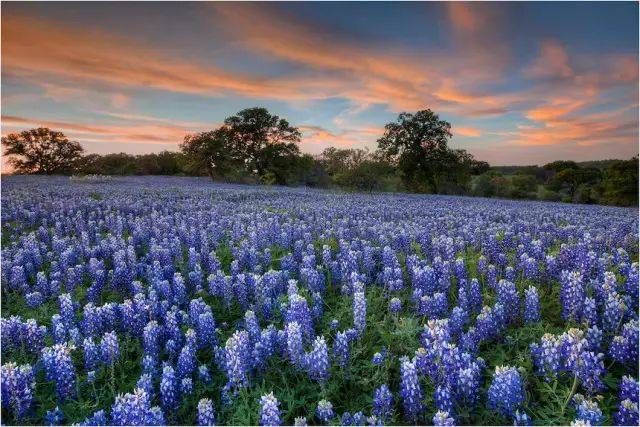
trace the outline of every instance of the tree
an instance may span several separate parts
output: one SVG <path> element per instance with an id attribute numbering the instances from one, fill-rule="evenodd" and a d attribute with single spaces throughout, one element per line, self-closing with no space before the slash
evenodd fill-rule
<path id="1" fill-rule="evenodd" d="M 260 179 L 264 179 L 269 175 L 275 176 L 277 183 L 282 183 L 282 174 L 280 170 L 280 164 L 300 155 L 298 144 L 302 135 L 296 127 L 290 125 L 287 120 L 271 114 L 264 108 L 256 107 L 243 110 L 235 115 L 225 119 L 223 128 L 228 131 L 228 135 L 231 139 L 231 146 L 236 150 L 243 161 L 248 171 L 257 175 Z"/>
<path id="2" fill-rule="evenodd" d="M 603 197 L 604 202 L 610 204 L 624 206 L 638 206 L 638 156 L 628 160 L 622 160 L 614 162 L 605 172 L 603 183 L 604 190 Z"/>
<path id="3" fill-rule="evenodd" d="M 547 170 L 555 172 L 559 172 L 565 169 L 578 169 L 579 167 L 577 163 L 573 161 L 558 160 L 560 161 L 555 161 L 544 165 L 543 168 Z"/>
<path id="4" fill-rule="evenodd" d="M 234 144 L 233 134 L 229 128 L 223 126 L 215 130 L 186 136 L 180 148 L 186 160 L 186 164 L 185 168 L 191 173 L 200 174 L 203 172 L 214 180 L 222 179 L 231 172 L 238 169 L 242 169 L 244 165 L 238 149 Z"/>
<path id="5" fill-rule="evenodd" d="M 401 174 L 402 179 L 407 189 L 414 191 L 422 191 L 429 190 L 437 194 L 440 189 L 438 179 L 446 170 L 451 163 L 452 155 L 447 145 L 448 139 L 452 136 L 450 123 L 442 120 L 431 110 L 427 109 L 419 111 L 414 114 L 404 112 L 399 115 L 396 121 L 385 126 L 385 133 L 378 141 L 378 149 L 383 156 L 397 166 Z"/>
<path id="6" fill-rule="evenodd" d="M 470 166 L 472 176 L 473 175 L 481 175 L 490 170 L 490 166 L 488 162 L 473 159 Z"/>
<path id="7" fill-rule="evenodd" d="M 83 152 L 81 145 L 77 142 L 68 140 L 63 133 L 46 128 L 37 128 L 16 133 L 12 133 L 1 139 L 2 143 L 5 147 L 4 155 L 9 156 L 8 163 L 14 167 L 16 172 L 20 174 L 65 174 L 73 172 Z"/>
<path id="8" fill-rule="evenodd" d="M 355 168 L 361 163 L 369 159 L 370 155 L 369 151 L 365 149 L 342 149 L 334 147 L 327 147 L 322 153 L 320 157 L 322 163 L 328 175 L 332 177 L 342 172 Z"/>
<path id="9" fill-rule="evenodd" d="M 535 198 L 535 193 L 537 189 L 537 184 L 536 177 L 532 175 L 522 174 L 515 174 L 511 179 L 512 192 L 511 196 L 515 198 Z"/>
<path id="10" fill-rule="evenodd" d="M 565 187 L 571 200 L 573 201 L 578 187 L 584 184 L 593 184 L 601 179 L 601 173 L 599 169 L 593 168 L 582 168 L 578 167 L 576 168 L 569 168 L 561 170 L 554 175 L 550 180 L 550 186 L 552 189 L 560 187 Z"/>

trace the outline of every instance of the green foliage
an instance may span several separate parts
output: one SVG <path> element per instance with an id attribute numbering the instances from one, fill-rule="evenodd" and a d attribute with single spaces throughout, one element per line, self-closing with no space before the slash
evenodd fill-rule
<path id="1" fill-rule="evenodd" d="M 457 193 L 468 186 L 472 157 L 462 150 L 451 150 L 447 144 L 452 135 L 450 123 L 439 118 L 433 111 L 427 109 L 419 111 L 414 114 L 405 112 L 400 114 L 395 122 L 389 123 L 385 126 L 385 133 L 378 141 L 378 149 L 380 156 L 397 166 L 406 189 L 416 192 L 428 192 L 439 193 L 444 191 Z"/>
<path id="2" fill-rule="evenodd" d="M 638 156 L 626 161 L 621 160 L 615 162 L 605 171 L 603 185 L 604 188 L 603 201 L 608 204 L 624 206 L 638 206 Z"/>
<path id="3" fill-rule="evenodd" d="M 36 128 L 16 133 L 12 133 L 1 138 L 2 144 L 5 148 L 4 155 L 8 157 L 8 162 L 19 174 L 68 174 L 73 172 L 76 168 L 83 151 L 82 147 L 78 142 L 70 141 L 62 132 L 54 131 L 48 128 Z"/>

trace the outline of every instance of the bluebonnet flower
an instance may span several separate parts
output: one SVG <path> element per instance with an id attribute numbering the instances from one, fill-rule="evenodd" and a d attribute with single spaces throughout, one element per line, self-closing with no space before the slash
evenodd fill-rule
<path id="1" fill-rule="evenodd" d="M 96 378 L 96 374 L 94 370 L 91 370 L 87 372 L 87 381 L 89 384 L 93 384 L 94 383 Z"/>
<path id="2" fill-rule="evenodd" d="M 438 410 L 434 416 L 432 420 L 434 426 L 455 426 L 455 420 L 451 417 L 450 417 L 448 412 L 446 411 Z"/>
<path id="3" fill-rule="evenodd" d="M 56 393 L 59 401 L 62 402 L 75 395 L 76 373 L 71 356 L 71 352 L 74 348 L 63 344 L 55 344 L 51 347 L 47 347 L 42 350 L 42 359 L 45 367 L 47 379 L 55 382 Z"/>
<path id="4" fill-rule="evenodd" d="M 316 409 L 316 413 L 319 419 L 324 422 L 328 422 L 335 417 L 332 403 L 328 401 L 323 399 L 324 400 L 319 401 Z"/>
<path id="5" fill-rule="evenodd" d="M 203 398 L 198 402 L 197 409 L 197 417 L 199 426 L 215 426 L 215 412 L 213 404 L 211 400 L 207 398 Z"/>
<path id="6" fill-rule="evenodd" d="M 27 304 L 30 308 L 36 308 L 40 306 L 44 301 L 44 297 L 41 292 L 37 291 L 32 292 L 28 293 L 25 296 L 25 300 Z"/>
<path id="7" fill-rule="evenodd" d="M 422 401 L 423 397 L 423 393 L 419 381 L 415 364 L 410 361 L 407 357 L 403 357 L 400 362 L 401 362 L 400 373 L 401 371 L 401 394 L 403 401 L 405 420 L 412 422 L 417 422 L 423 409 Z"/>
<path id="8" fill-rule="evenodd" d="M 612 359 L 622 364 L 627 364 L 630 366 L 637 366 L 638 362 L 639 342 L 638 344 L 639 326 L 638 320 L 633 319 L 626 323 L 622 328 L 621 335 L 615 336 L 613 339 L 609 349 L 609 354 L 611 355 Z"/>
<path id="9" fill-rule="evenodd" d="M 516 368 L 505 366 L 497 366 L 495 370 L 493 379 L 488 391 L 488 404 L 489 408 L 498 411 L 504 417 L 512 418 L 524 402 L 524 390 L 522 380 L 519 373 Z"/>
<path id="10" fill-rule="evenodd" d="M 297 294 L 294 294 L 289 297 L 289 306 L 286 313 L 286 319 L 287 323 L 295 321 L 299 324 L 304 338 L 308 343 L 313 337 L 313 323 L 311 313 L 306 299 Z"/>
<path id="11" fill-rule="evenodd" d="M 328 369 L 329 368 L 328 351 L 324 337 L 318 336 L 313 343 L 312 350 L 305 356 L 305 365 L 310 378 L 321 383 L 325 382 L 328 378 L 329 374 Z"/>
<path id="12" fill-rule="evenodd" d="M 81 426 L 107 426 L 108 422 L 106 414 L 104 410 L 100 410 L 93 413 L 93 415 L 87 418 L 82 422 L 77 425 Z"/>
<path id="13" fill-rule="evenodd" d="M 374 394 L 373 405 L 373 414 L 383 420 L 388 420 L 391 418 L 393 410 L 393 397 L 387 385 L 384 384 L 377 388 Z"/>
<path id="14" fill-rule="evenodd" d="M 333 352 L 335 360 L 337 365 L 342 367 L 346 366 L 349 361 L 349 353 L 350 349 L 349 344 L 349 340 L 345 332 L 338 332 L 334 343 Z"/>
<path id="15" fill-rule="evenodd" d="M 640 390 L 640 386 L 636 380 L 628 376 L 623 376 L 620 385 L 618 409 L 614 415 L 614 419 L 617 425 L 638 425 L 640 420 L 638 410 L 638 406 Z"/>
<path id="16" fill-rule="evenodd" d="M 538 292 L 537 288 L 533 286 L 529 286 L 525 291 L 524 314 L 524 319 L 525 323 L 537 323 L 540 319 L 540 304 L 539 299 Z"/>
<path id="17" fill-rule="evenodd" d="M 400 312 L 402 308 L 402 303 L 400 299 L 396 297 L 395 297 L 390 300 L 389 305 L 389 309 L 393 314 Z"/>
<path id="18" fill-rule="evenodd" d="M 199 366 L 198 371 L 198 376 L 199 380 L 205 384 L 209 384 L 210 383 L 212 379 L 209 370 L 207 366 L 203 364 Z"/>
<path id="19" fill-rule="evenodd" d="M 178 384 L 174 370 L 171 366 L 167 365 L 163 367 L 162 378 L 160 384 L 160 396 L 163 407 L 168 411 L 174 411 L 178 405 Z"/>
<path id="20" fill-rule="evenodd" d="M 1 375 L 2 379 L 1 386 L 1 393 L 3 406 L 11 411 L 16 419 L 20 420 L 26 416 L 32 405 L 35 386 L 34 374 L 31 366 L 27 364 L 19 366 L 12 362 L 10 362 L 1 366 Z"/>
<path id="21" fill-rule="evenodd" d="M 157 357 L 159 354 L 160 347 L 161 329 L 156 320 L 152 320 L 144 327 L 143 332 L 143 346 L 145 354 L 150 356 Z"/>
<path id="22" fill-rule="evenodd" d="M 302 338 L 302 332 L 299 324 L 295 321 L 286 324 L 286 335 L 287 351 L 290 359 L 294 365 L 298 367 L 302 367 L 303 358 L 304 354 Z"/>
<path id="23" fill-rule="evenodd" d="M 508 323 L 514 322 L 518 319 L 519 315 L 520 302 L 518 293 L 514 283 L 503 279 L 498 282 L 497 289 L 497 302 L 502 305 L 505 311 L 505 316 Z"/>
<path id="24" fill-rule="evenodd" d="M 469 361 L 467 365 L 459 367 L 457 378 L 457 386 L 456 388 L 458 399 L 463 402 L 472 407 L 478 402 L 482 375 L 482 370 L 484 367 L 484 361 L 479 358 L 474 361 Z"/>
<path id="25" fill-rule="evenodd" d="M 227 341 L 225 347 L 225 366 L 228 378 L 235 386 L 246 386 L 248 383 L 248 371 L 249 367 L 247 359 L 250 353 L 249 346 L 249 339 L 247 331 L 236 331 Z"/>
<path id="26" fill-rule="evenodd" d="M 188 377 L 184 378 L 182 378 L 180 384 L 180 393 L 183 397 L 184 396 L 190 395 L 193 391 L 193 382 L 192 378 Z"/>
<path id="27" fill-rule="evenodd" d="M 159 408 L 151 406 L 149 397 L 143 389 L 137 389 L 132 393 L 117 396 L 114 404 L 111 409 L 111 421 L 112 425 L 127 426 L 161 425 L 165 424 L 164 416 Z"/>
<path id="28" fill-rule="evenodd" d="M 381 352 L 377 352 L 373 355 L 372 359 L 372 363 L 375 365 L 380 365 L 384 362 L 385 358 Z"/>
<path id="29" fill-rule="evenodd" d="M 595 299 L 590 297 L 585 297 L 582 314 L 582 322 L 589 326 L 596 325 L 598 322 L 598 314 Z"/>
<path id="30" fill-rule="evenodd" d="M 100 346 L 101 352 L 101 359 L 106 365 L 110 365 L 114 363 L 119 357 L 120 352 L 119 347 L 118 338 L 115 332 L 104 333 Z"/>
<path id="31" fill-rule="evenodd" d="M 333 330 L 337 330 L 340 326 L 340 324 L 338 320 L 333 318 L 329 325 L 330 329 Z"/>
<path id="32" fill-rule="evenodd" d="M 517 410 L 514 416 L 514 425 L 521 426 L 527 426 L 531 425 L 531 420 L 529 416 L 523 411 L 523 412 Z"/>
<path id="33" fill-rule="evenodd" d="M 278 426 L 282 424 L 282 422 L 279 407 L 279 403 L 277 399 L 271 391 L 270 393 L 262 396 L 260 400 L 261 409 L 260 410 L 260 425 L 265 426 Z"/>
<path id="34" fill-rule="evenodd" d="M 354 329 L 359 333 L 357 334 L 362 335 L 366 327 L 366 299 L 364 291 L 359 291 L 353 293 L 353 303 L 354 325 Z"/>
<path id="35" fill-rule="evenodd" d="M 530 347 L 537 375 L 543 376 L 548 381 L 556 377 L 561 367 L 560 340 L 554 335 L 547 333 L 543 335 L 539 344 L 535 343 L 530 344 Z"/>
<path id="36" fill-rule="evenodd" d="M 294 420 L 294 426 L 307 426 L 307 422 L 306 417 L 296 417 Z"/>
<path id="37" fill-rule="evenodd" d="M 53 410 L 48 410 L 45 415 L 44 420 L 46 425 L 52 426 L 56 426 L 61 425 L 64 418 L 64 414 L 57 405 Z"/>
<path id="38" fill-rule="evenodd" d="M 144 390 L 151 399 L 154 396 L 155 392 L 154 388 L 154 384 L 152 376 L 144 372 L 139 378 L 136 384 L 136 388 Z"/>
<path id="39" fill-rule="evenodd" d="M 192 346 L 187 344 L 182 349 L 179 355 L 177 363 L 177 376 L 180 380 L 187 377 L 191 376 L 196 368 L 196 364 L 195 351 Z"/>
<path id="40" fill-rule="evenodd" d="M 584 421 L 588 423 L 593 426 L 601 425 L 603 421 L 603 414 L 596 401 L 584 398 L 581 394 L 576 394 L 573 398 L 574 403 L 576 407 L 577 415 L 577 419 Z"/>
<path id="41" fill-rule="evenodd" d="M 464 326 L 468 323 L 468 312 L 464 310 L 460 307 L 456 306 L 451 311 L 449 319 L 449 327 L 451 335 L 459 336 L 463 331 Z"/>
<path id="42" fill-rule="evenodd" d="M 353 419 L 352 415 L 348 412 L 344 412 L 342 416 L 340 418 L 340 424 L 343 426 L 349 426 L 353 425 Z"/>
<path id="43" fill-rule="evenodd" d="M 91 337 L 83 339 L 83 350 L 85 366 L 86 369 L 91 370 L 97 367 L 100 357 L 97 345 L 96 345 Z"/>
<path id="44" fill-rule="evenodd" d="M 561 286 L 560 296 L 563 308 L 563 317 L 567 320 L 579 321 L 581 315 L 582 305 L 584 301 L 585 293 L 582 275 L 576 271 L 571 272 L 563 271 L 560 278 Z"/>
<path id="45" fill-rule="evenodd" d="M 454 402 L 450 388 L 446 386 L 438 385 L 434 393 L 434 397 L 435 407 L 439 410 L 452 414 L 454 409 Z"/>
<path id="46" fill-rule="evenodd" d="M 608 295 L 606 300 L 602 317 L 603 327 L 603 332 L 607 335 L 612 335 L 616 333 L 623 319 L 626 309 L 626 305 L 618 293 L 612 290 Z"/>

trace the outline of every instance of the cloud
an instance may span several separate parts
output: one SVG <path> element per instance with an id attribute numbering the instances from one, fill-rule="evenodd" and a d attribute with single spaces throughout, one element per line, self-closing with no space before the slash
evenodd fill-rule
<path id="1" fill-rule="evenodd" d="M 569 57 L 564 47 L 555 40 L 546 40 L 540 44 L 540 49 L 538 57 L 534 61 L 525 71 L 525 75 L 531 78 L 542 79 L 569 78 L 575 74 L 569 63 Z"/>
<path id="2" fill-rule="evenodd" d="M 359 128 L 347 129 L 337 132 L 333 132 L 321 126 L 300 126 L 300 130 L 304 133 L 301 143 L 302 147 L 307 151 L 315 154 L 319 153 L 325 148 L 332 146 L 347 148 L 375 148 L 375 141 L 384 134 L 384 129 L 373 126 L 366 126 Z"/>
<path id="3" fill-rule="evenodd" d="M 121 87 L 148 88 L 207 96 L 222 96 L 231 93 L 248 97 L 290 99 L 301 99 L 326 96 L 326 93 L 316 91 L 317 85 L 295 79 L 270 79 L 227 72 L 218 67 L 164 57 L 153 49 L 131 39 L 100 31 L 77 27 L 59 25 L 54 21 L 39 19 L 23 15 L 3 16 L 2 34 L 3 42 L 2 56 L 4 76 L 20 76 L 33 79 L 37 76 L 55 76 L 73 80 L 78 83 L 93 84 L 98 83 Z M 116 104 L 122 104 L 123 98 L 115 98 Z"/>
<path id="4" fill-rule="evenodd" d="M 83 124 L 54 120 L 48 120 L 2 115 L 2 121 L 3 133 L 9 133 L 26 128 L 47 127 L 64 132 L 71 139 L 78 139 L 82 144 L 95 142 L 108 143 L 119 145 L 136 144 L 172 146 L 177 149 L 178 145 L 187 133 L 201 130 L 179 125 L 157 124 L 102 125 Z M 126 147 L 115 148 L 115 150 L 121 150 Z M 91 146 L 87 147 L 91 151 Z"/>
<path id="5" fill-rule="evenodd" d="M 467 137 L 473 137 L 471 138 L 479 137 L 483 134 L 482 133 L 479 128 L 471 127 L 454 127 L 453 130 L 454 135 L 462 136 Z"/>

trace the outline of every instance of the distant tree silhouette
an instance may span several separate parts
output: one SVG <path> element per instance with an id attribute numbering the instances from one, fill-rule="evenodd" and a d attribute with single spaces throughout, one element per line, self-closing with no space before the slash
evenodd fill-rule
<path id="1" fill-rule="evenodd" d="M 4 155 L 9 157 L 7 162 L 14 167 L 17 174 L 64 174 L 73 172 L 83 152 L 83 148 L 78 142 L 70 141 L 62 132 L 54 131 L 48 128 L 37 128 L 17 133 L 13 133 L 1 138 L 2 144 L 5 148 Z"/>

